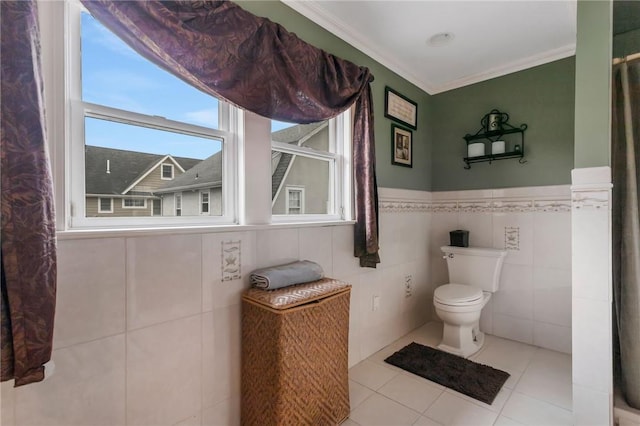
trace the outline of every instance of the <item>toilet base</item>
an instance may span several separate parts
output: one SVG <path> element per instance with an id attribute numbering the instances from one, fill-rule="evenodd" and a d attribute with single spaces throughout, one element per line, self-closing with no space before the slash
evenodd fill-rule
<path id="1" fill-rule="evenodd" d="M 450 325 L 444 322 L 443 339 L 437 348 L 446 352 L 466 358 L 474 354 L 480 350 L 484 343 L 484 333 L 479 330 L 478 322 L 472 325 Z"/>

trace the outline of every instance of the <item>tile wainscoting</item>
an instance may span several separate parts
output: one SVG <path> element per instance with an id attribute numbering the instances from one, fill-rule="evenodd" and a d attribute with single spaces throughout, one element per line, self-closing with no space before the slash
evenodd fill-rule
<path id="1" fill-rule="evenodd" d="M 212 233 L 135 236 L 59 240 L 58 310 L 56 316 L 54 350 L 55 374 L 41 383 L 14 389 L 9 382 L 2 383 L 2 425 L 221 425 L 239 425 L 240 344 L 240 293 L 248 287 L 248 275 L 253 269 L 298 259 L 311 259 L 321 264 L 327 275 L 352 283 L 349 361 L 350 367 L 435 317 L 432 301 L 433 289 L 446 281 L 446 268 L 438 247 L 447 243 L 449 230 L 463 228 L 470 230 L 472 244 L 503 248 L 507 236 L 511 248 L 500 290 L 483 319 L 483 326 L 492 334 L 569 352 L 571 303 L 570 213 L 567 208 L 568 186 L 514 190 L 438 193 L 380 188 L 380 242 L 382 263 L 375 269 L 360 268 L 353 254 L 353 227 L 349 225 L 279 228 Z M 412 284 L 409 297 L 404 284 L 409 275 Z M 232 250 L 236 259 L 223 255 L 223 250 Z M 380 304 L 374 309 L 374 296 Z"/>
<path id="2" fill-rule="evenodd" d="M 449 244 L 449 231 L 459 229 L 469 230 L 470 246 L 506 249 L 508 253 L 504 264 L 499 288 L 483 311 L 481 319 L 481 328 L 490 334 L 571 354 L 571 194 L 569 185 L 556 186 L 486 190 L 439 192 L 432 193 L 428 209 L 431 213 L 431 234 L 430 243 L 431 265 L 431 282 L 434 287 L 448 282 L 446 263 L 440 251 L 441 246 Z"/>
<path id="3" fill-rule="evenodd" d="M 43 382 L 19 388 L 6 381 L 1 386 L 1 421 L 2 426 L 21 425 L 239 425 L 241 292 L 249 286 L 249 274 L 253 269 L 300 259 L 311 259 L 321 264 L 326 275 L 352 283 L 349 364 L 354 365 L 429 320 L 431 316 L 428 255 L 429 215 L 424 210 L 391 212 L 384 210 L 380 213 L 382 262 L 377 269 L 360 268 L 353 254 L 353 225 L 277 228 L 231 232 L 74 239 L 59 240 L 58 305 L 56 316 L 53 359 L 56 366 L 55 374 Z M 412 295 L 405 298 L 405 278 L 411 274 L 413 284 Z M 373 310 L 373 296 L 379 297 L 379 309 Z M 237 257 L 230 259 L 222 250 L 231 250 Z"/>

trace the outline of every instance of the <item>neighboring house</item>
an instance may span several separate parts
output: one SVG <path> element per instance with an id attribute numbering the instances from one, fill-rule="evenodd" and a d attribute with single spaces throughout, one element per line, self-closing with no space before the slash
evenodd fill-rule
<path id="1" fill-rule="evenodd" d="M 326 214 L 328 211 L 330 162 L 272 150 L 272 214 Z M 272 133 L 272 141 L 301 146 L 321 151 L 329 151 L 329 142 L 328 121 L 318 123 L 298 125 L 278 131 Z"/>
<path id="2" fill-rule="evenodd" d="M 169 216 L 222 215 L 222 150 L 197 164 L 170 182 L 155 190 L 154 194 L 162 200 L 162 216 Z"/>
<path id="3" fill-rule="evenodd" d="M 90 146 L 86 146 L 85 152 L 86 172 L 86 217 L 159 216 L 222 215 L 222 152 L 217 153 L 204 160 Z M 272 214 L 326 214 L 329 197 L 329 162 L 272 150 Z M 302 146 L 321 151 L 329 151 L 328 121 L 319 123 L 298 125 L 272 133 L 272 141 Z"/>
<path id="4" fill-rule="evenodd" d="M 85 146 L 85 183 L 86 217 L 97 217 L 149 216 L 162 214 L 162 199 L 154 194 L 155 190 L 176 179 L 203 160 L 186 158 L 91 146 Z"/>

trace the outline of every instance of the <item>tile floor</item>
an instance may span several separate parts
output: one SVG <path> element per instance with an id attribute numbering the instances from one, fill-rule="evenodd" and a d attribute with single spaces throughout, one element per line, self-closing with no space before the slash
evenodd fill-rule
<path id="1" fill-rule="evenodd" d="M 572 425 L 571 355 L 487 335 L 484 347 L 469 359 L 506 371 L 511 375 L 491 406 L 383 362 L 385 358 L 413 341 L 424 345 L 435 346 L 440 342 L 442 327 L 440 323 L 430 322 L 401 338 L 353 367 L 349 370 L 351 411 L 350 417 L 341 425 L 346 426 L 454 425 L 495 426 L 529 425 L 543 426 Z"/>

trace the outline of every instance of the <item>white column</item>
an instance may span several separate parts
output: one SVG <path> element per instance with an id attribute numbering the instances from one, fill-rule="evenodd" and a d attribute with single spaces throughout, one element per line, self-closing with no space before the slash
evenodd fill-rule
<path id="1" fill-rule="evenodd" d="M 612 308 L 611 225 L 611 171 L 609 167 L 580 168 L 572 171 L 572 357 L 574 425 L 600 425 L 613 424 Z"/>
<path id="2" fill-rule="evenodd" d="M 240 188 L 239 200 L 240 206 L 239 212 L 245 216 L 240 218 L 240 224 L 250 225 L 269 224 L 271 220 L 271 136 L 270 120 L 250 112 L 244 112 L 244 124 L 241 129 L 244 145 L 240 147 L 240 163 L 243 170 L 239 170 Z"/>

